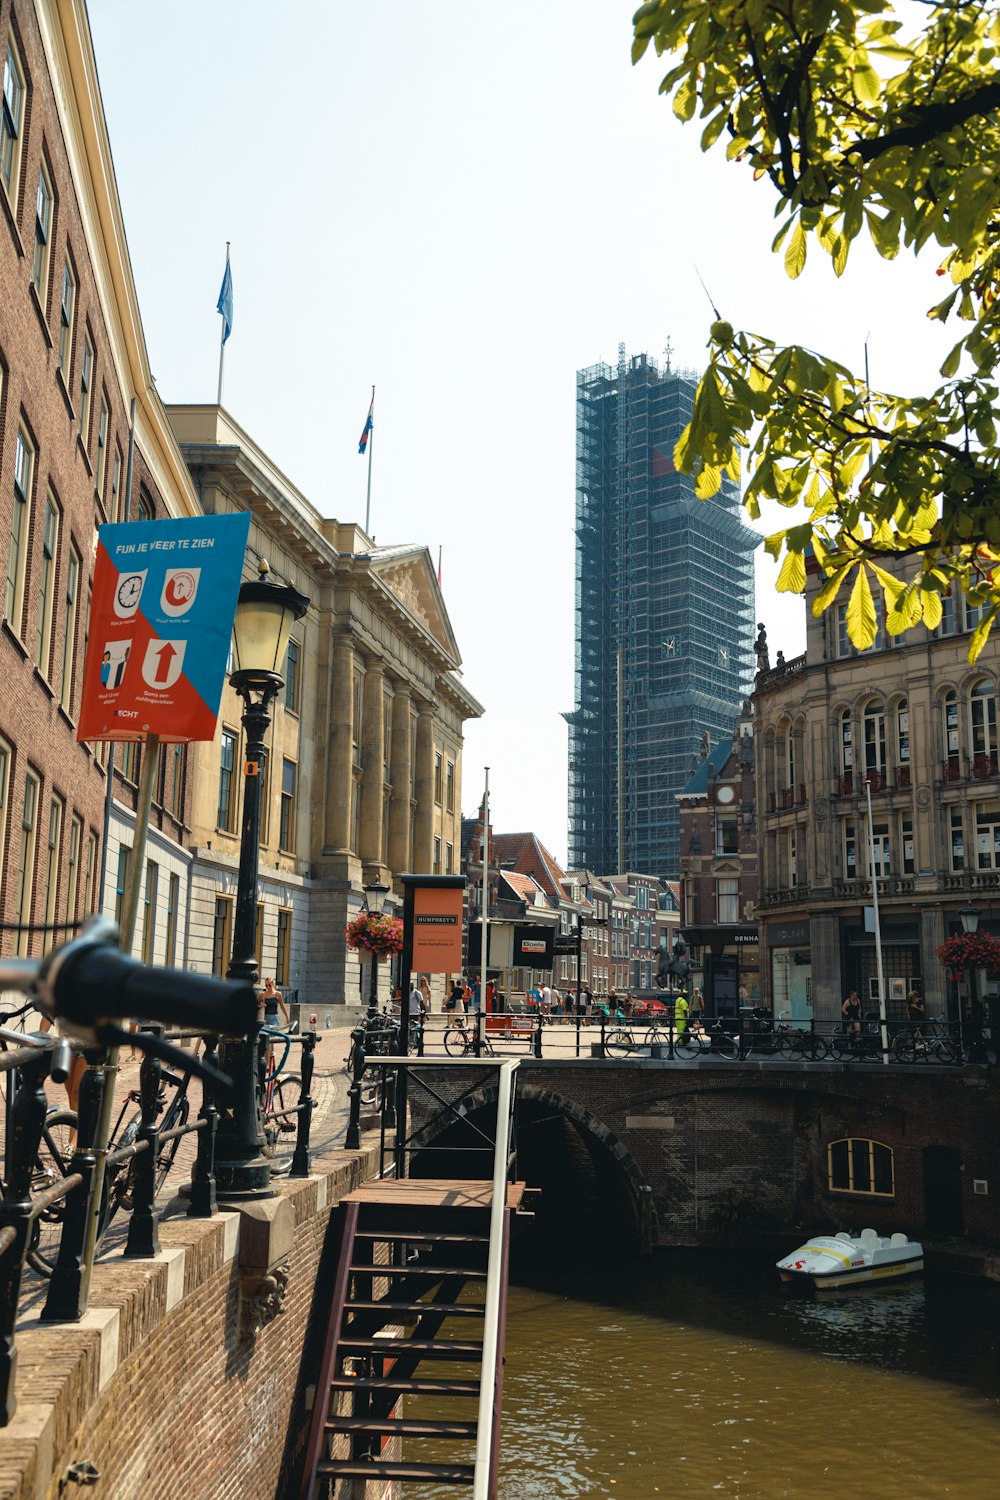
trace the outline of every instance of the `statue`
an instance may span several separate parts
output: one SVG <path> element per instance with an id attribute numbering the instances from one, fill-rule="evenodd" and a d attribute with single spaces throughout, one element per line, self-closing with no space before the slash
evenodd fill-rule
<path id="1" fill-rule="evenodd" d="M 763 622 L 758 622 L 758 633 L 754 648 L 757 661 L 757 672 L 763 672 L 770 669 L 769 654 L 766 633 L 766 628 Z"/>

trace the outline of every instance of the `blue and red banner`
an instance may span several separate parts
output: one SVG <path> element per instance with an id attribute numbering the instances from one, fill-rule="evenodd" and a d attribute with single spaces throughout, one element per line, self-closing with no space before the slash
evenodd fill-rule
<path id="1" fill-rule="evenodd" d="M 242 514 L 103 525 L 99 529 L 82 697 L 77 736 L 80 741 L 134 741 L 156 733 L 165 743 L 214 739 L 250 522 L 249 513 Z"/>
<path id="2" fill-rule="evenodd" d="M 374 395 L 373 395 L 366 421 L 359 443 L 359 454 L 364 454 L 373 428 L 373 413 Z"/>

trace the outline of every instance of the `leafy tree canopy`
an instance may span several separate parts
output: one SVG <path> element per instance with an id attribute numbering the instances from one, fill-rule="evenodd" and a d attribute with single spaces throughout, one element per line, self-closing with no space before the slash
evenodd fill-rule
<path id="1" fill-rule="evenodd" d="M 764 336 L 735 330 L 717 313 L 711 330 L 710 361 L 674 457 L 679 467 L 695 473 L 697 494 L 711 496 L 725 473 L 738 478 L 743 454 L 749 476 L 743 504 L 755 518 L 763 496 L 790 508 L 804 503 L 809 519 L 768 537 L 766 547 L 781 562 L 778 590 L 802 592 L 810 547 L 825 575 L 815 613 L 846 597 L 850 638 L 863 649 L 876 634 L 875 590 L 883 593 L 887 629 L 896 635 L 922 620 L 931 629 L 941 620 L 943 595 L 958 587 L 985 610 L 970 643 L 970 660 L 980 653 L 1000 606 L 1000 452 L 996 428 L 1000 236 L 1000 5 L 958 0 L 904 9 L 921 24 L 908 35 L 891 4 L 870 0 L 649 0 L 634 15 L 633 62 L 653 46 L 671 65 L 660 86 L 682 122 L 700 118 L 702 150 L 719 146 L 777 192 L 775 243 L 791 278 L 801 274 L 809 252 L 826 254 L 840 276 L 856 238 L 866 231 L 883 258 L 936 245 L 937 274 L 951 284 L 927 317 L 963 325 L 941 368 L 942 384 L 928 393 L 905 397 L 873 389 L 846 367 L 801 346 L 780 347 Z"/>

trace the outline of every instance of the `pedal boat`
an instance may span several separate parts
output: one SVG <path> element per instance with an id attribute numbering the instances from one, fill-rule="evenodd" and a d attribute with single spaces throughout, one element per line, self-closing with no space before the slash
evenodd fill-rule
<path id="1" fill-rule="evenodd" d="M 895 1279 L 923 1272 L 923 1250 L 920 1243 L 909 1241 L 903 1233 L 895 1233 L 887 1238 L 880 1237 L 873 1229 L 865 1228 L 858 1237 L 842 1232 L 832 1236 L 815 1236 L 776 1264 L 783 1281 L 812 1281 L 817 1290 Z"/>

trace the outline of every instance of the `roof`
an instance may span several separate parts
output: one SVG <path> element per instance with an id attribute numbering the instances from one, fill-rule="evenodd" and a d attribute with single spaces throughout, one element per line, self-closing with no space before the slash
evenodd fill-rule
<path id="1" fill-rule="evenodd" d="M 534 879 L 530 876 L 521 874 L 513 870 L 501 870 L 501 877 L 508 887 L 515 893 L 517 897 L 529 906 L 537 906 L 539 896 L 545 901 L 545 893 Z"/>
<path id="2" fill-rule="evenodd" d="M 707 796 L 709 771 L 710 767 L 718 775 L 722 773 L 732 753 L 732 737 L 717 743 L 707 758 L 700 763 L 688 782 L 677 795 L 684 797 L 692 797 Z"/>
<path id="3" fill-rule="evenodd" d="M 500 866 L 509 865 L 503 872 L 507 877 L 513 871 L 533 877 L 546 896 L 556 904 L 565 899 L 560 883 L 565 878 L 565 873 L 532 832 L 506 834 L 495 832 L 492 843 L 492 857 Z"/>

